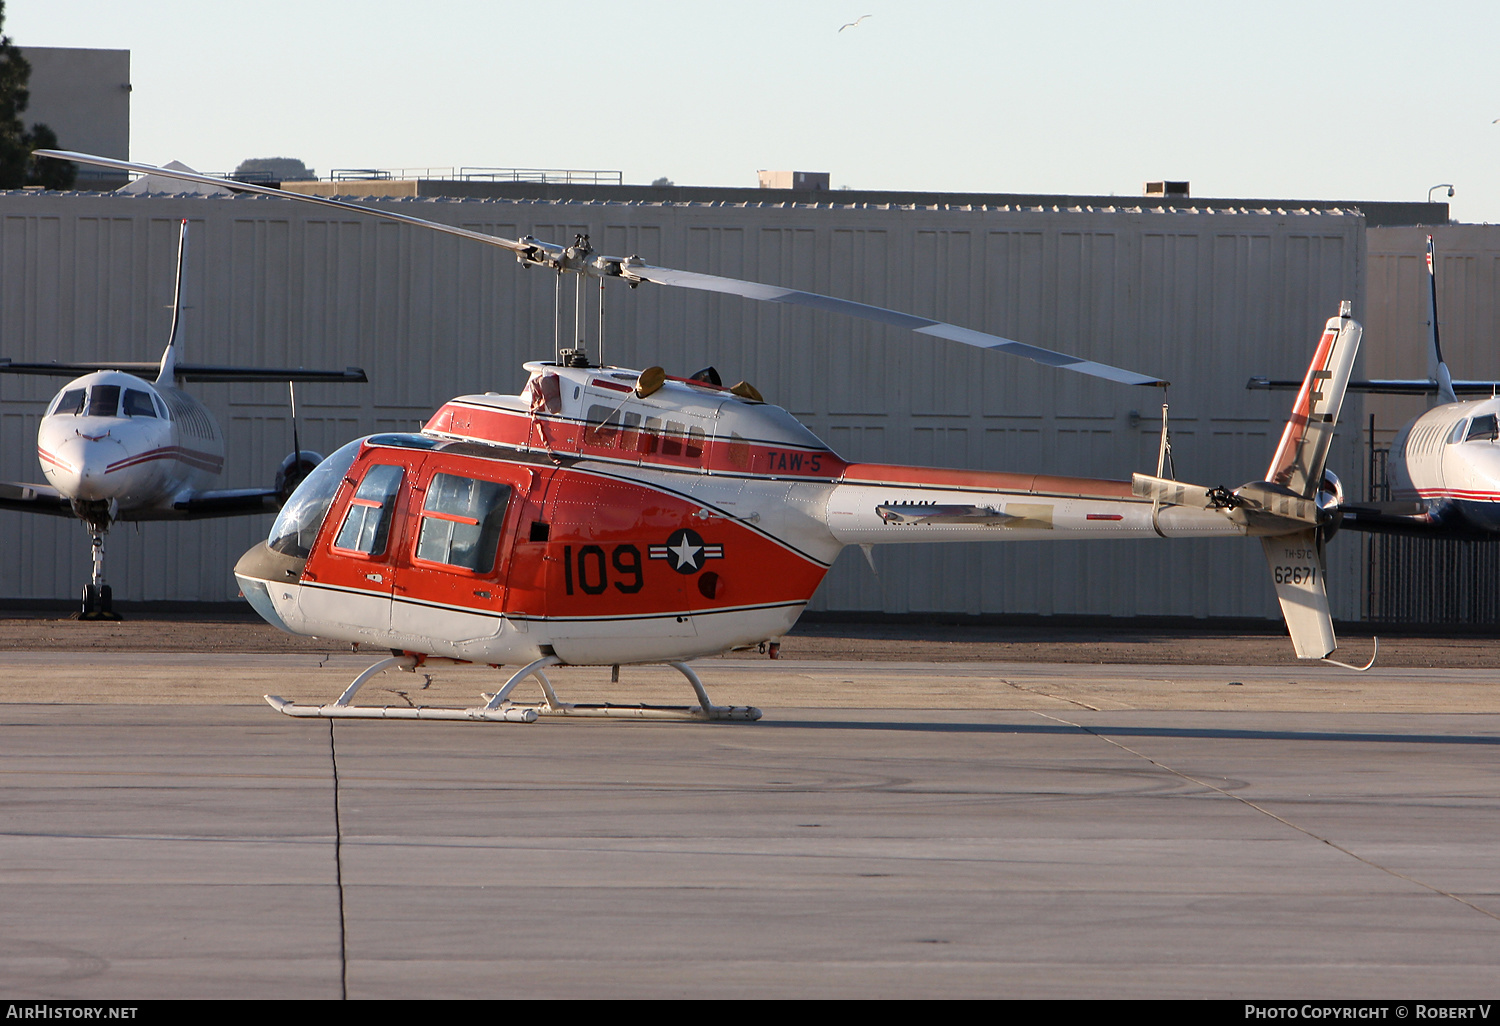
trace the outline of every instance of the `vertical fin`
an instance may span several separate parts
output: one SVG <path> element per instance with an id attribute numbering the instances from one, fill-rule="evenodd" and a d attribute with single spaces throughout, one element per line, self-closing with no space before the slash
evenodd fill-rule
<path id="1" fill-rule="evenodd" d="M 1310 528 L 1296 534 L 1262 538 L 1263 547 L 1273 575 L 1273 581 L 1284 619 L 1299 659 L 1319 659 L 1330 655 L 1337 647 L 1324 580 L 1326 563 L 1317 528 Z"/>
<path id="2" fill-rule="evenodd" d="M 1280 442 L 1266 475 L 1266 482 L 1284 487 L 1303 499 L 1315 497 L 1322 480 L 1324 467 L 1362 333 L 1360 324 L 1353 320 L 1351 302 L 1343 301 L 1339 316 L 1329 319 L 1297 396 Z"/>
<path id="3" fill-rule="evenodd" d="M 182 281 L 187 249 L 188 229 L 188 219 L 183 219 L 180 224 L 179 242 L 174 290 L 173 310 L 168 342 L 161 359 L 159 372 L 155 383 L 168 386 L 175 386 L 176 344 L 182 307 L 181 296 Z"/>
<path id="4" fill-rule="evenodd" d="M 1352 303 L 1343 301 L 1338 316 L 1328 320 L 1262 486 L 1285 490 L 1300 499 L 1316 501 L 1341 406 L 1362 336 L 1362 328 L 1352 317 Z M 1283 535 L 1261 538 L 1280 606 L 1299 659 L 1322 659 L 1337 648 L 1325 584 L 1324 529 L 1321 524 Z"/>
<path id="5" fill-rule="evenodd" d="M 1432 405 L 1440 405 L 1457 402 L 1450 373 L 1441 353 L 1435 270 L 1435 252 L 1433 236 L 1428 235 L 1427 240 L 1426 267 L 1429 276 L 1428 359 L 1428 376 L 1435 386 L 1435 396 Z"/>

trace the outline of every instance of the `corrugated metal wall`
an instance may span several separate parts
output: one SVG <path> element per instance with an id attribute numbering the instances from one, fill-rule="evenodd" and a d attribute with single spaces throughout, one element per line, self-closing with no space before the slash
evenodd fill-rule
<path id="1" fill-rule="evenodd" d="M 1244 390 L 1248 375 L 1301 376 L 1322 325 L 1344 298 L 1364 306 L 1363 219 L 1338 212 L 1102 209 L 996 209 L 386 200 L 401 211 L 492 233 L 566 241 L 582 231 L 603 251 L 673 266 L 819 291 L 942 319 L 1170 378 L 1178 476 L 1198 483 L 1235 485 L 1263 475 L 1291 397 Z M 520 269 L 505 252 L 409 228 L 265 199 L 0 194 L 0 354 L 19 359 L 156 358 L 167 334 L 177 218 L 192 220 L 185 360 L 367 368 L 371 385 L 302 388 L 303 443 L 326 452 L 356 434 L 415 425 L 451 394 L 521 387 L 521 362 L 552 353 L 553 276 Z M 612 283 L 607 290 L 607 361 L 687 373 L 713 363 L 728 380 L 746 378 L 851 459 L 1117 477 L 1154 469 L 1161 393 L 1117 386 L 861 322 L 732 298 Z M 891 547 L 877 551 L 878 579 L 855 550 L 843 555 L 813 608 L 905 612 L 1275 616 L 1275 602 L 1258 543 L 1144 542 Z M 117 527 L 110 537 L 109 573 L 119 599 L 227 600 L 236 594 L 228 567 L 269 525 L 261 519 Z M 283 388 L 272 385 L 196 385 L 230 438 L 225 487 L 266 484 L 291 444 Z M 0 512 L 15 543 L 0 550 L 0 597 L 70 597 L 88 576 L 85 534 L 75 523 Z M 36 481 L 35 420 L 58 383 L 0 378 L 0 478 Z M 1335 615 L 1357 610 L 1358 552 L 1334 544 Z M 1344 432 L 1332 462 L 1361 489 L 1358 437 Z M 1350 399 L 1345 420 L 1362 423 L 1360 401 Z"/>
<path id="2" fill-rule="evenodd" d="M 1428 281 L 1425 263 L 1426 238 L 1433 235 L 1437 258 L 1441 344 L 1454 379 L 1500 380 L 1500 232 L 1500 224 L 1369 229 L 1369 309 L 1367 317 L 1367 374 L 1377 378 L 1422 378 L 1426 376 Z M 1428 408 L 1423 397 L 1366 397 L 1366 415 L 1375 414 L 1378 444 L 1387 446 L 1401 426 Z"/>

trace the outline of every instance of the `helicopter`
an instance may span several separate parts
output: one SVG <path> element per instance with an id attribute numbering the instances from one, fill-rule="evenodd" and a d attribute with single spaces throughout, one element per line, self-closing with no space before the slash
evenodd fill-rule
<path id="1" fill-rule="evenodd" d="M 313 707 L 266 695 L 274 709 L 298 717 L 535 721 L 539 715 L 754 720 L 759 709 L 713 704 L 687 660 L 766 642 L 789 630 L 843 547 L 913 542 L 1261 536 L 1298 656 L 1324 659 L 1335 647 L 1323 577 L 1322 543 L 1336 515 L 1336 483 L 1324 475 L 1324 463 L 1362 332 L 1347 303 L 1327 323 L 1265 479 L 1236 488 L 1204 488 L 1161 477 L 1167 450 L 1165 418 L 1157 473 L 1125 481 L 850 463 L 744 381 L 728 387 L 711 367 L 690 376 L 598 365 L 581 349 L 557 349 L 552 360 L 527 363 L 528 382 L 519 395 L 473 394 L 445 402 L 417 433 L 380 433 L 348 442 L 310 473 L 284 505 L 267 539 L 241 556 L 234 571 L 245 598 L 265 620 L 287 631 L 385 648 L 393 653 L 367 668 L 331 703 Z M 1159 379 L 947 323 L 818 294 L 647 264 L 638 258 L 595 255 L 582 235 L 571 245 L 491 236 L 363 205 L 63 151 L 46 155 L 330 206 L 440 231 L 511 250 L 522 265 L 548 268 L 561 277 L 589 278 L 704 290 L 848 314 L 1126 384 L 1164 385 Z M 500 688 L 469 708 L 356 706 L 353 697 L 376 674 L 448 661 L 515 667 Z M 588 705 L 561 701 L 545 673 L 548 667 L 668 664 L 684 676 L 698 699 L 694 706 Z M 510 696 L 528 678 L 543 692 L 538 702 L 515 702 Z"/>
<path id="2" fill-rule="evenodd" d="M 180 222 L 171 327 L 159 362 L 99 361 L 90 363 L 20 362 L 0 358 L 0 373 L 71 378 L 49 403 L 37 431 L 37 454 L 46 484 L 0 482 L 0 508 L 80 519 L 90 534 L 93 574 L 84 589 L 78 619 L 118 620 L 104 571 L 105 535 L 116 521 L 177 520 L 274 513 L 323 456 L 301 448 L 296 425 L 295 382 L 366 382 L 366 375 L 357 367 L 338 371 L 210 366 L 180 362 L 179 326 L 181 321 L 183 272 L 187 253 L 189 222 Z M 225 450 L 222 432 L 209 410 L 177 385 L 189 381 L 226 382 L 288 382 L 292 405 L 293 449 L 280 464 L 272 488 L 216 489 L 211 487 L 224 468 Z"/>

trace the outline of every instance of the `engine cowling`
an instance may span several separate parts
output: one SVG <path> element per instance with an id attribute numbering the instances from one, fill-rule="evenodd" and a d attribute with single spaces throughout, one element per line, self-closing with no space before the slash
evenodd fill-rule
<path id="1" fill-rule="evenodd" d="M 276 475 L 274 487 L 283 505 L 296 488 L 325 458 L 322 454 L 309 450 L 302 450 L 288 454 L 281 463 Z"/>

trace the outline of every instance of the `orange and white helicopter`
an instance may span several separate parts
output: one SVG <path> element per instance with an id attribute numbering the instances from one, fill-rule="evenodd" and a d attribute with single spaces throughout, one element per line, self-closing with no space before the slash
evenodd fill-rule
<path id="1" fill-rule="evenodd" d="M 181 221 L 172 318 L 168 341 L 159 362 L 19 363 L 0 358 L 0 373 L 73 378 L 51 400 L 37 430 L 37 453 L 46 484 L 0 482 L 0 508 L 78 518 L 89 531 L 94 559 L 91 579 L 84 589 L 80 619 L 118 619 L 104 572 L 105 535 L 115 521 L 182 520 L 276 512 L 306 474 L 323 459 L 320 454 L 302 450 L 297 438 L 295 394 L 292 390 L 293 450 L 281 463 L 272 488 L 214 489 L 225 462 L 223 434 L 209 410 L 176 385 L 186 381 L 289 382 L 365 382 L 365 373 L 355 367 L 340 371 L 209 366 L 180 362 L 179 327 L 181 321 L 183 270 L 187 251 L 188 221 Z"/>
<path id="2" fill-rule="evenodd" d="M 1319 533 L 1333 515 L 1322 469 L 1361 333 L 1346 305 L 1327 325 L 1266 478 L 1232 491 L 1137 474 L 1132 482 L 850 463 L 745 383 L 725 388 L 710 370 L 689 377 L 595 365 L 577 348 L 526 366 L 530 380 L 521 395 L 475 394 L 450 399 L 418 433 L 374 435 L 349 442 L 310 473 L 279 514 L 268 539 L 241 557 L 234 570 L 244 594 L 263 618 L 288 631 L 391 649 L 330 705 L 305 706 L 266 696 L 275 709 L 294 716 L 534 721 L 538 714 L 756 719 L 758 709 L 714 706 L 687 660 L 779 637 L 793 625 L 842 547 L 900 542 L 1262 536 L 1298 654 L 1320 659 L 1334 651 Z M 949 324 L 835 298 L 594 254 L 581 237 L 572 247 L 494 237 L 354 203 L 221 182 L 231 188 L 339 207 L 460 236 L 513 251 L 521 263 L 589 277 L 706 290 L 851 314 L 1125 383 L 1153 385 L 1159 380 Z M 438 659 L 521 667 L 481 704 L 465 709 L 356 707 L 351 700 L 370 677 L 392 667 L 409 669 Z M 543 671 L 554 664 L 617 666 L 626 663 L 668 663 L 692 683 L 697 707 L 585 706 L 560 701 Z M 203 177 L 61 151 L 43 155 L 195 180 Z M 540 703 L 512 702 L 513 689 L 533 676 L 543 690 Z"/>
<path id="3" fill-rule="evenodd" d="M 1428 375 L 1427 379 L 1350 381 L 1348 391 L 1375 394 L 1429 396 L 1430 409 L 1404 425 L 1393 440 L 1387 465 L 1390 501 L 1341 503 L 1342 527 L 1365 532 L 1452 539 L 1493 539 L 1500 530 L 1500 398 L 1496 397 L 1500 382 L 1453 379 L 1442 354 L 1439 329 L 1434 241 L 1427 236 L 1428 307 L 1427 336 Z M 1251 378 L 1249 388 L 1282 389 L 1295 387 L 1296 382 Z M 1458 396 L 1482 396 L 1477 399 L 1460 400 Z"/>

